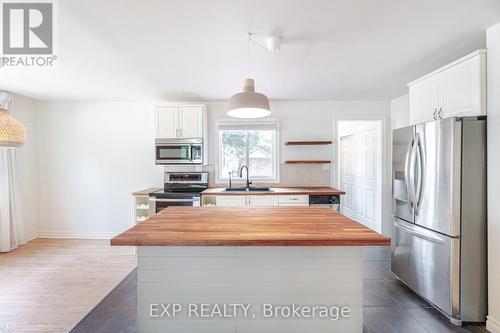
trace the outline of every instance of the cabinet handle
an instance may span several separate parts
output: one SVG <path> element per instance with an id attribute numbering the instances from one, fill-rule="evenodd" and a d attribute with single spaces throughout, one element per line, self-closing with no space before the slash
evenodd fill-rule
<path id="1" fill-rule="evenodd" d="M 182 137 L 183 134 L 182 133 L 183 129 L 181 129 L 183 128 L 179 129 L 179 137 Z"/>
<path id="2" fill-rule="evenodd" d="M 434 115 L 434 120 L 437 120 L 437 111 L 438 111 L 436 107 L 434 110 L 433 117 Z"/>
<path id="3" fill-rule="evenodd" d="M 443 110 L 441 106 L 439 109 L 438 115 L 440 120 L 441 118 L 442 120 L 442 112 Z"/>

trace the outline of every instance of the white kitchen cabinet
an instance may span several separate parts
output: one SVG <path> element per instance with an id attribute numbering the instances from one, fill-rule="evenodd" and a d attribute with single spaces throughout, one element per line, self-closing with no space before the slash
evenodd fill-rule
<path id="1" fill-rule="evenodd" d="M 309 196 L 307 195 L 279 195 L 278 198 L 278 205 L 281 206 L 309 206 Z"/>
<path id="2" fill-rule="evenodd" d="M 486 108 L 484 103 L 486 88 L 486 82 L 482 82 L 486 80 L 485 67 L 485 58 L 480 56 L 476 56 L 454 66 L 447 70 L 442 72 L 439 76 L 440 106 L 443 113 L 442 117 L 445 118 L 454 116 L 475 115 L 481 115 L 486 114 Z"/>
<path id="3" fill-rule="evenodd" d="M 180 136 L 186 138 L 201 138 L 203 134 L 203 108 L 195 106 L 196 107 L 180 107 L 179 112 L 179 122 Z"/>
<path id="4" fill-rule="evenodd" d="M 157 107 L 156 110 L 157 125 L 157 129 L 156 138 L 174 138 L 178 137 L 179 119 L 178 121 L 179 113 L 179 107 Z"/>
<path id="5" fill-rule="evenodd" d="M 477 116 L 486 114 L 486 50 L 478 50 L 409 84 L 410 110 L 410 124 L 414 124 L 456 116 Z"/>
<path id="6" fill-rule="evenodd" d="M 434 75 L 424 80 L 420 81 L 409 87 L 410 97 L 410 123 L 413 124 L 423 123 L 434 119 L 434 114 L 437 114 L 439 101 L 438 94 L 438 76 Z"/>
<path id="7" fill-rule="evenodd" d="M 216 197 L 216 206 L 225 207 L 242 207 L 246 206 L 247 202 L 247 196 L 243 195 L 219 195 L 217 196 Z"/>
<path id="8" fill-rule="evenodd" d="M 217 195 L 215 201 L 216 206 L 227 207 L 244 207 L 246 206 L 255 207 L 290 206 L 309 206 L 309 195 L 282 195 L 271 194 L 267 195 Z"/>
<path id="9" fill-rule="evenodd" d="M 156 113 L 156 137 L 164 139 L 173 138 L 203 138 L 204 120 L 204 107 L 200 105 L 194 106 L 157 106 L 155 111 Z"/>
<path id="10" fill-rule="evenodd" d="M 263 207 L 267 207 L 278 206 L 278 196 L 276 195 L 250 195 L 252 196 L 248 196 L 248 201 L 247 201 L 249 206 Z"/>

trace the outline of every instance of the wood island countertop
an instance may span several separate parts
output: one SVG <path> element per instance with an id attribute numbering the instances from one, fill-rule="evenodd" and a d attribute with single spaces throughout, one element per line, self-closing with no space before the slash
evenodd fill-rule
<path id="1" fill-rule="evenodd" d="M 225 188 L 209 188 L 201 193 L 203 195 L 289 195 L 293 194 L 312 195 L 344 195 L 345 192 L 334 188 L 328 187 L 274 187 L 276 188 L 271 187 L 271 191 L 225 191 Z"/>
<path id="2" fill-rule="evenodd" d="M 390 239 L 329 208 L 323 207 L 186 207 L 173 206 L 167 208 L 143 222 L 122 233 L 111 240 L 111 245 L 146 246 L 386 246 L 390 244 Z"/>

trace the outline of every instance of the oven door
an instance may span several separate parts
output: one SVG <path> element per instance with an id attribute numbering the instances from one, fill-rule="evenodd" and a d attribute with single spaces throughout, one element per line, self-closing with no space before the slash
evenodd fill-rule
<path id="1" fill-rule="evenodd" d="M 150 207 L 150 216 L 151 216 L 170 206 L 192 206 L 196 203 L 194 198 L 166 198 L 168 199 L 161 198 L 151 197 L 149 198 L 150 202 L 149 209 Z"/>

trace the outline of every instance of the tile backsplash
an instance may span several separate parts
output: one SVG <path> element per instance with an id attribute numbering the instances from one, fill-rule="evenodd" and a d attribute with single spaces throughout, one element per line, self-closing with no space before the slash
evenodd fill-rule
<path id="1" fill-rule="evenodd" d="M 330 186 L 330 168 L 324 170 L 322 165 L 310 165 L 280 164 L 280 183 L 264 183 L 262 182 L 254 183 L 254 185 L 274 187 L 289 187 L 312 186 Z M 209 173 L 209 187 L 228 187 L 228 182 L 218 183 L 215 180 L 215 165 L 206 165 L 202 169 Z"/>

